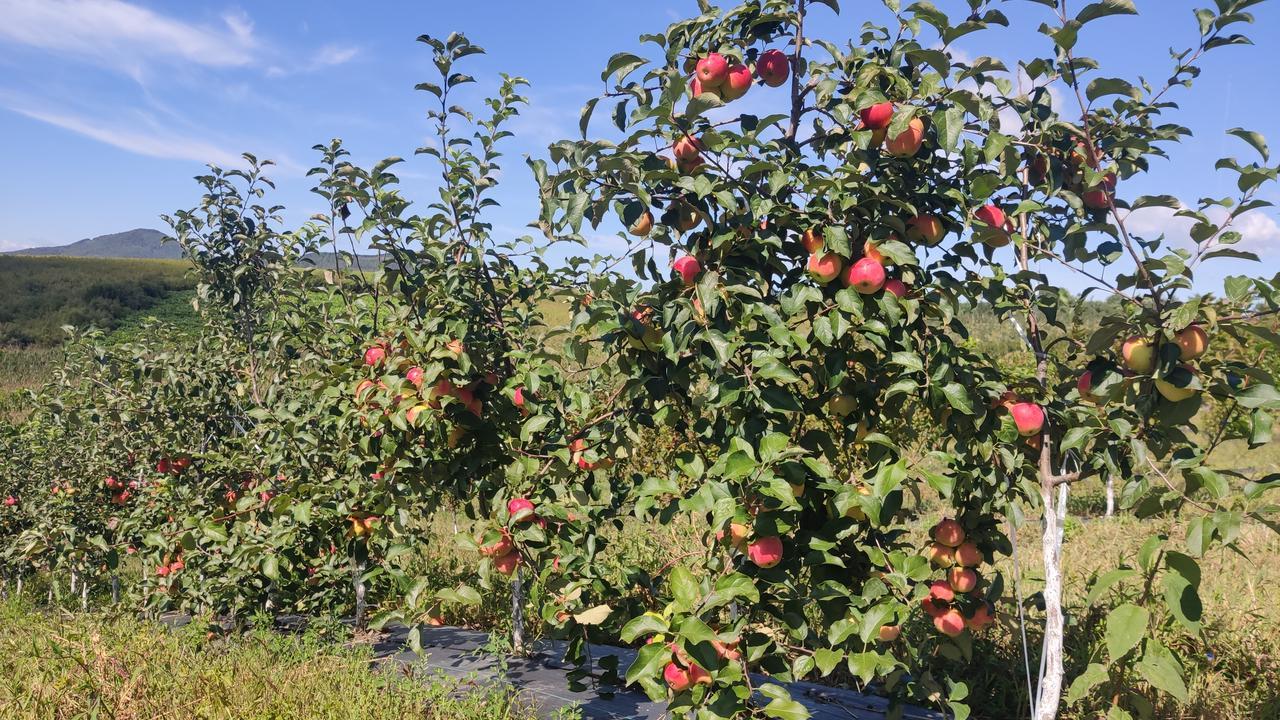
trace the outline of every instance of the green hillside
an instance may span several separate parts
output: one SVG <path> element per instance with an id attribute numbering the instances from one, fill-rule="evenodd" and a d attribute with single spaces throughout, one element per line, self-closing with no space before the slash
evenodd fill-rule
<path id="1" fill-rule="evenodd" d="M 115 330 L 130 316 L 151 308 L 179 293 L 189 292 L 195 285 L 187 278 L 188 262 L 173 260 L 73 258 L 0 255 L 0 346 L 52 346 L 64 339 L 63 325 Z"/>

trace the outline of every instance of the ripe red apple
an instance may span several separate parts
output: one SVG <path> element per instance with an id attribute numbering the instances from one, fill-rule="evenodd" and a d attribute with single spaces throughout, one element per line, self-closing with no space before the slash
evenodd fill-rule
<path id="1" fill-rule="evenodd" d="M 1121 346 L 1121 354 L 1127 368 L 1135 373 L 1148 374 L 1154 370 L 1156 362 L 1156 357 L 1154 344 L 1150 339 L 1137 336 L 1133 336 L 1126 340 Z"/>
<path id="2" fill-rule="evenodd" d="M 741 659 L 741 653 L 738 649 L 738 640 L 726 642 L 718 639 L 713 639 L 710 643 L 719 657 L 731 662 L 735 662 Z"/>
<path id="3" fill-rule="evenodd" d="M 965 532 L 963 528 L 956 520 L 949 518 L 945 518 L 935 525 L 932 530 L 932 536 L 935 541 L 945 546 L 954 548 L 959 546 L 965 540 Z"/>
<path id="4" fill-rule="evenodd" d="M 913 242 L 929 245 L 936 245 L 945 235 L 945 229 L 940 219 L 930 214 L 922 214 L 910 218 L 907 222 L 907 239 Z"/>
<path id="5" fill-rule="evenodd" d="M 802 245 L 807 252 L 812 255 L 819 254 L 824 246 L 824 240 L 821 228 L 815 227 L 805 230 L 802 236 Z"/>
<path id="6" fill-rule="evenodd" d="M 1042 407 L 1038 404 L 1027 402 L 1020 402 L 1012 404 L 1009 409 L 1019 433 L 1025 437 L 1040 434 L 1045 422 L 1045 415 Z"/>
<path id="7" fill-rule="evenodd" d="M 699 261 L 695 257 L 688 255 L 677 258 L 673 263 L 673 268 L 679 275 L 684 285 L 689 286 L 694 285 L 701 270 Z"/>
<path id="8" fill-rule="evenodd" d="M 672 145 L 673 153 L 677 160 L 689 161 L 700 157 L 703 147 L 700 140 L 690 135 L 684 135 Z"/>
<path id="9" fill-rule="evenodd" d="M 965 542 L 956 547 L 955 552 L 955 560 L 958 565 L 966 567 L 975 567 L 981 565 L 983 561 L 983 556 L 981 552 L 973 542 Z"/>
<path id="10" fill-rule="evenodd" d="M 420 388 L 423 381 L 423 370 L 419 367 L 415 366 L 406 371 L 405 379 L 415 387 Z"/>
<path id="11" fill-rule="evenodd" d="M 930 585 L 929 596 L 937 603 L 943 604 L 952 602 L 955 598 L 955 593 L 950 584 L 942 580 L 935 580 Z"/>
<path id="12" fill-rule="evenodd" d="M 931 596 L 927 596 L 921 600 L 921 607 L 926 614 L 932 617 L 936 618 L 948 611 L 947 606 L 938 602 Z"/>
<path id="13" fill-rule="evenodd" d="M 425 620 L 425 624 L 432 627 L 439 627 L 445 624 L 444 618 L 439 615 L 428 615 Z"/>
<path id="14" fill-rule="evenodd" d="M 366 349 L 363 356 L 364 363 L 369 366 L 376 366 L 380 364 L 384 361 L 386 354 L 385 349 L 381 346 L 375 345 Z"/>
<path id="15" fill-rule="evenodd" d="M 1177 333 L 1176 342 L 1180 349 L 1180 360 L 1187 361 L 1196 359 L 1203 355 L 1207 349 L 1209 338 L 1205 330 L 1200 325 L 1194 324 Z"/>
<path id="16" fill-rule="evenodd" d="M 535 507 L 533 503 L 529 499 L 522 497 L 511 499 L 507 505 L 507 510 L 512 519 L 518 522 L 526 522 L 534 520 L 536 517 L 534 513 Z"/>
<path id="17" fill-rule="evenodd" d="M 886 276 L 884 266 L 872 258 L 864 257 L 847 268 L 842 276 L 842 284 L 846 287 L 851 287 L 861 294 L 867 295 L 876 293 L 884 287 Z"/>
<path id="18" fill-rule="evenodd" d="M 958 593 L 968 593 L 976 587 L 978 582 L 978 577 L 975 571 L 966 567 L 953 567 L 948 574 L 948 581 L 952 589 Z"/>
<path id="19" fill-rule="evenodd" d="M 481 545 L 479 549 L 482 555 L 489 557 L 498 557 L 508 554 L 514 550 L 514 543 L 510 535 L 504 528 L 501 532 L 499 539 L 487 545 Z"/>
<path id="20" fill-rule="evenodd" d="M 752 71 L 744 65 L 737 63 L 729 65 L 724 82 L 719 88 L 722 99 L 726 102 L 738 99 L 746 94 L 752 83 Z"/>
<path id="21" fill-rule="evenodd" d="M 941 633 L 949 637 L 957 637 L 965 630 L 965 622 L 963 617 L 960 612 L 954 609 L 950 609 L 944 613 L 934 618 L 934 624 L 936 629 Z"/>
<path id="22" fill-rule="evenodd" d="M 765 85 L 772 87 L 778 87 L 784 84 L 789 77 L 790 65 L 789 58 L 782 52 L 776 49 L 772 49 L 764 52 L 757 58 L 756 69 L 757 74 Z"/>
<path id="23" fill-rule="evenodd" d="M 925 134 L 924 123 L 920 118 L 912 118 L 909 122 L 907 128 L 895 137 L 888 139 L 885 145 L 885 150 L 891 155 L 898 157 L 910 157 L 915 155 L 920 149 L 923 143 Z"/>
<path id="24" fill-rule="evenodd" d="M 864 243 L 862 253 L 864 258 L 871 259 L 884 266 L 889 266 L 893 264 L 892 260 L 887 257 L 879 251 L 878 247 L 873 241 L 868 241 Z M 897 240 L 896 235 L 890 235 L 890 240 Z"/>
<path id="25" fill-rule="evenodd" d="M 645 210 L 627 230 L 632 236 L 643 237 L 648 236 L 652 230 L 654 222 L 654 217 L 650 211 Z"/>
<path id="26" fill-rule="evenodd" d="M 889 278 L 884 285 L 884 290 L 894 295 L 898 298 L 904 298 L 909 292 L 907 285 L 897 278 Z"/>
<path id="27" fill-rule="evenodd" d="M 783 550 L 782 542 L 778 536 L 767 536 L 756 540 L 750 543 L 747 550 L 748 559 L 761 568 L 771 568 L 778 564 L 782 558 Z"/>
<path id="28" fill-rule="evenodd" d="M 859 116 L 864 127 L 868 129 L 877 130 L 885 128 L 890 124 L 894 110 L 894 104 L 891 102 L 882 102 L 863 109 L 859 112 Z"/>
<path id="29" fill-rule="evenodd" d="M 526 401 L 524 394 L 524 388 L 521 386 L 514 389 L 512 393 L 512 400 L 514 405 L 522 414 L 527 415 L 529 410 L 525 407 Z"/>
<path id="30" fill-rule="evenodd" d="M 718 88 L 706 87 L 695 75 L 690 81 L 690 97 L 696 97 L 703 94 L 711 94 L 719 97 L 720 93 Z"/>
<path id="31" fill-rule="evenodd" d="M 878 639 L 882 642 L 894 642 L 901 636 L 901 626 L 897 625 L 882 625 L 878 631 Z"/>
<path id="32" fill-rule="evenodd" d="M 1082 399 L 1092 402 L 1097 402 L 1103 398 L 1093 393 L 1093 375 L 1092 371 L 1086 370 L 1080 377 L 1077 382 L 1077 389 L 1079 394 Z"/>
<path id="33" fill-rule="evenodd" d="M 839 255 L 830 252 L 810 255 L 806 269 L 811 277 L 820 284 L 827 284 L 839 276 L 844 262 Z"/>
<path id="34" fill-rule="evenodd" d="M 729 70 L 729 64 L 725 57 L 714 52 L 698 60 L 695 69 L 695 76 L 704 88 L 719 88 L 727 78 Z"/>
<path id="35" fill-rule="evenodd" d="M 966 620 L 966 624 L 970 629 L 975 631 L 980 630 L 994 622 L 994 610 L 990 603 L 987 602 L 980 605 L 974 610 L 972 615 Z"/>
<path id="36" fill-rule="evenodd" d="M 167 565 L 161 565 L 155 569 L 155 574 L 160 577 L 165 577 L 169 575 L 170 570 Z"/>
<path id="37" fill-rule="evenodd" d="M 997 205 L 988 203 L 975 211 L 974 218 L 978 222 L 973 231 L 980 241 L 992 247 L 1002 247 L 1009 244 L 1011 239 L 1008 227 L 1008 222 L 1005 212 Z"/>
<path id="38" fill-rule="evenodd" d="M 954 565 L 954 548 L 938 542 L 935 542 L 930 544 L 926 551 L 925 555 L 933 566 L 944 568 L 948 568 Z"/>
<path id="39" fill-rule="evenodd" d="M 12 495 L 10 495 L 5 498 L 4 503 L 5 506 L 10 507 L 16 506 L 18 502 L 17 498 Z"/>
<path id="40" fill-rule="evenodd" d="M 514 573 L 519 563 L 520 559 L 519 553 L 513 550 L 495 559 L 493 563 L 494 567 L 499 573 L 509 576 Z"/>
<path id="41" fill-rule="evenodd" d="M 679 666 L 674 662 L 669 662 L 665 667 L 663 673 L 664 680 L 670 689 L 677 693 L 687 691 L 693 684 L 693 680 L 688 670 Z"/>
<path id="42" fill-rule="evenodd" d="M 172 467 L 170 460 L 166 458 L 162 458 L 155 464 L 155 472 L 162 474 L 167 474 L 171 471 Z"/>

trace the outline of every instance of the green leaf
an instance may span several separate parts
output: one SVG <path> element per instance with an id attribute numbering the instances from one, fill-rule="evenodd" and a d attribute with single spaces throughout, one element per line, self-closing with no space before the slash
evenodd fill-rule
<path id="1" fill-rule="evenodd" d="M 1121 14 L 1132 15 L 1139 14 L 1132 0 L 1104 0 L 1100 2 L 1092 3 L 1084 7 L 1076 16 L 1075 20 L 1082 25 L 1098 18 Z"/>
<path id="2" fill-rule="evenodd" d="M 1125 95 L 1134 100 L 1141 100 L 1141 91 L 1126 80 L 1118 78 L 1095 78 L 1088 85 L 1086 89 L 1086 96 L 1091 102 L 1101 97 L 1109 95 Z"/>
<path id="3" fill-rule="evenodd" d="M 279 579 L 278 559 L 276 555 L 270 554 L 263 559 L 262 568 L 263 575 L 274 581 Z"/>
<path id="4" fill-rule="evenodd" d="M 1227 131 L 1228 134 L 1238 137 L 1246 142 L 1260 154 L 1264 162 L 1269 160 L 1269 149 L 1263 135 L 1257 132 L 1237 127 Z"/>
<path id="5" fill-rule="evenodd" d="M 762 709 L 767 716 L 783 720 L 807 720 L 811 715 L 801 703 L 791 699 L 786 689 L 780 684 L 770 682 L 763 684 L 758 688 L 761 694 L 771 699 L 769 703 Z"/>
<path id="6" fill-rule="evenodd" d="M 1133 577 L 1137 575 L 1137 571 L 1130 568 L 1122 568 L 1103 573 L 1094 583 L 1088 593 L 1085 601 L 1087 606 L 1091 606 L 1095 604 L 1099 597 L 1109 589 L 1118 583 Z"/>
<path id="7" fill-rule="evenodd" d="M 645 613 L 628 621 L 621 630 L 620 635 L 624 642 L 632 643 L 639 637 L 665 633 L 669 630 L 668 621 L 654 613 Z"/>
<path id="8" fill-rule="evenodd" d="M 1171 695 L 1178 700 L 1185 702 L 1187 698 L 1187 691 L 1182 675 L 1182 669 L 1169 651 L 1154 640 L 1150 640 L 1142 658 L 1135 667 L 1140 676 L 1154 687 Z"/>
<path id="9" fill-rule="evenodd" d="M 1114 663 L 1134 648 L 1142 639 L 1146 633 L 1150 616 L 1147 610 L 1130 603 L 1126 603 L 1114 609 L 1107 616 L 1105 638 L 1109 656 Z"/>
<path id="10" fill-rule="evenodd" d="M 1065 696 L 1065 703 L 1070 704 L 1075 704 L 1085 697 L 1091 689 L 1109 678 L 1107 669 L 1104 665 L 1096 663 L 1090 663 L 1082 673 L 1073 680 Z"/>
<path id="11" fill-rule="evenodd" d="M 604 621 L 612 612 L 612 608 L 606 604 L 601 604 L 574 615 L 574 619 L 578 624 L 586 626 L 598 625 Z"/>
<path id="12" fill-rule="evenodd" d="M 664 665 L 670 661 L 671 651 L 664 643 L 652 643 L 641 647 L 635 659 L 628 669 L 625 678 L 627 684 L 632 684 L 643 677 L 656 676 Z"/>
<path id="13" fill-rule="evenodd" d="M 681 565 L 677 565 L 671 572 L 669 580 L 676 609 L 682 612 L 690 612 L 696 607 L 702 595 L 700 584 L 690 571 Z"/>
<path id="14" fill-rule="evenodd" d="M 579 124 L 579 128 L 583 139 L 586 139 L 589 125 L 592 114 L 600 99 L 598 96 L 587 101 L 580 113 Z"/>
<path id="15" fill-rule="evenodd" d="M 952 407 L 966 414 L 970 415 L 974 414 L 971 401 L 968 392 L 962 384 L 951 382 L 942 387 L 942 391 L 945 397 Z"/>

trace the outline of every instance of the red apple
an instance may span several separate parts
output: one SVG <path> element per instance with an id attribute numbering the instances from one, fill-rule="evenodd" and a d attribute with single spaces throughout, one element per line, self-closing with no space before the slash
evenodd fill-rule
<path id="1" fill-rule="evenodd" d="M 884 285 L 884 290 L 893 294 L 898 298 L 903 298 L 909 293 L 909 288 L 899 278 L 889 278 Z"/>
<path id="2" fill-rule="evenodd" d="M 678 161 L 689 161 L 699 158 L 703 148 L 701 141 L 693 136 L 688 135 L 684 135 L 673 144 L 673 153 Z"/>
<path id="3" fill-rule="evenodd" d="M 954 565 L 954 548 L 938 542 L 933 542 L 926 550 L 925 556 L 929 559 L 930 563 L 935 566 L 944 568 L 948 568 Z"/>
<path id="4" fill-rule="evenodd" d="M 820 284 L 827 284 L 839 276 L 844 262 L 836 253 L 824 253 L 811 255 L 808 261 L 807 268 L 809 275 Z"/>
<path id="5" fill-rule="evenodd" d="M 1045 422 L 1045 415 L 1042 407 L 1038 404 L 1027 402 L 1020 402 L 1012 404 L 1009 409 L 1019 433 L 1025 437 L 1040 434 Z"/>
<path id="6" fill-rule="evenodd" d="M 994 204 L 986 204 L 975 211 L 974 218 L 979 223 L 974 229 L 974 233 L 980 241 L 992 247 L 1002 247 L 1008 244 L 1011 240 L 1008 228 L 1008 220 L 1004 211 L 998 206 Z"/>
<path id="7" fill-rule="evenodd" d="M 910 218 L 907 222 L 907 240 L 928 245 L 936 245 L 945 235 L 945 229 L 940 219 L 930 214 L 922 214 Z"/>
<path id="8" fill-rule="evenodd" d="M 783 550 L 782 542 L 778 536 L 768 536 L 755 540 L 749 544 L 747 550 L 748 557 L 753 563 L 762 568 L 771 568 L 778 564 L 782 558 Z"/>
<path id="9" fill-rule="evenodd" d="M 680 276 L 681 280 L 685 286 L 690 286 L 694 284 L 701 269 L 699 261 L 695 257 L 688 255 L 679 257 L 675 260 L 672 267 Z"/>
<path id="10" fill-rule="evenodd" d="M 514 550 L 506 554 L 496 558 L 493 563 L 495 569 L 500 573 L 508 576 L 514 573 L 519 563 L 520 558 L 519 553 Z"/>
<path id="11" fill-rule="evenodd" d="M 1207 349 L 1209 338 L 1205 330 L 1199 325 L 1193 324 L 1176 334 L 1176 342 L 1180 349 L 1180 360 L 1187 361 L 1196 359 L 1203 355 Z"/>
<path id="12" fill-rule="evenodd" d="M 720 93 L 717 88 L 707 87 L 695 76 L 690 80 L 690 93 L 691 97 L 696 97 L 703 94 L 711 94 L 719 97 Z"/>
<path id="13" fill-rule="evenodd" d="M 994 610 L 990 603 L 988 602 L 982 604 L 976 608 L 971 616 L 966 620 L 966 624 L 970 629 L 975 631 L 980 630 L 990 624 L 994 621 Z"/>
<path id="14" fill-rule="evenodd" d="M 695 69 L 695 76 L 704 88 L 719 88 L 727 78 L 729 70 L 729 64 L 724 56 L 713 52 L 698 60 Z"/>
<path id="15" fill-rule="evenodd" d="M 679 666 L 674 662 L 669 662 L 665 667 L 663 673 L 664 680 L 670 689 L 677 693 L 686 691 L 693 685 L 693 681 L 688 670 Z"/>
<path id="16" fill-rule="evenodd" d="M 898 157 L 910 157 L 915 155 L 922 146 L 924 139 L 924 122 L 918 118 L 912 118 L 903 132 L 892 138 L 888 139 L 885 145 L 885 150 L 891 155 Z"/>
<path id="17" fill-rule="evenodd" d="M 978 577 L 975 571 L 966 567 L 953 567 L 948 574 L 948 582 L 953 590 L 958 593 L 968 593 L 976 587 L 978 582 Z"/>
<path id="18" fill-rule="evenodd" d="M 376 366 L 380 364 L 384 361 L 386 354 L 385 349 L 381 346 L 374 345 L 366 349 L 363 356 L 364 363 L 369 366 Z"/>
<path id="19" fill-rule="evenodd" d="M 973 542 L 964 542 L 956 548 L 955 553 L 956 563 L 961 566 L 968 567 L 975 567 L 982 564 L 983 560 L 983 555 Z"/>
<path id="20" fill-rule="evenodd" d="M 936 580 L 931 583 L 929 595 L 936 603 L 943 604 L 952 602 L 955 598 L 955 593 L 950 584 L 942 580 Z"/>
<path id="21" fill-rule="evenodd" d="M 935 601 L 932 596 L 927 596 L 921 600 L 921 606 L 924 612 L 928 615 L 935 618 L 948 611 L 946 606 Z"/>
<path id="22" fill-rule="evenodd" d="M 957 637 L 965 630 L 965 622 L 963 617 L 960 612 L 954 609 L 950 609 L 944 613 L 934 618 L 934 624 L 936 629 L 941 633 L 949 637 Z"/>
<path id="23" fill-rule="evenodd" d="M 514 406 L 522 412 L 520 413 L 527 415 L 529 410 L 525 407 L 526 401 L 524 394 L 524 389 L 522 386 L 514 389 L 512 393 L 512 399 Z"/>
<path id="24" fill-rule="evenodd" d="M 847 268 L 841 278 L 843 286 L 855 289 L 858 293 L 866 295 L 873 294 L 881 290 L 884 286 L 886 278 L 884 266 L 875 259 L 864 257 Z"/>
<path id="25" fill-rule="evenodd" d="M 405 377 L 407 381 L 415 387 L 420 388 L 423 382 L 423 370 L 419 367 L 415 366 L 410 368 L 406 373 Z"/>
<path id="26" fill-rule="evenodd" d="M 18 502 L 17 498 L 12 495 L 10 495 L 5 498 L 4 503 L 5 506 L 10 507 L 16 506 Z"/>
<path id="27" fill-rule="evenodd" d="M 815 227 L 804 231 L 801 242 L 805 250 L 812 255 L 819 254 L 824 246 L 824 241 L 822 229 Z"/>
<path id="28" fill-rule="evenodd" d="M 779 87 L 788 80 L 790 68 L 790 60 L 784 53 L 776 49 L 772 49 L 764 52 L 758 57 L 756 65 L 756 73 L 764 84 L 771 87 Z"/>
<path id="29" fill-rule="evenodd" d="M 859 114 L 862 123 L 865 128 L 875 130 L 886 128 L 891 121 L 894 110 L 894 104 L 891 102 L 882 102 L 861 110 Z"/>
<path id="30" fill-rule="evenodd" d="M 534 513 L 535 506 L 529 499 L 521 497 L 511 499 L 507 505 L 507 510 L 512 519 L 519 522 L 526 522 L 534 520 L 536 517 Z"/>
<path id="31" fill-rule="evenodd" d="M 949 518 L 945 518 L 933 527 L 932 532 L 932 536 L 935 541 L 945 546 L 954 548 L 960 545 L 964 540 L 966 535 L 964 529 L 956 520 Z"/>
<path id="32" fill-rule="evenodd" d="M 722 99 L 726 102 L 738 99 L 746 94 L 752 84 L 752 73 L 745 65 L 734 63 L 728 69 L 725 80 L 719 89 Z"/>
<path id="33" fill-rule="evenodd" d="M 1093 393 L 1093 375 L 1092 371 L 1086 370 L 1080 377 L 1077 382 L 1077 389 L 1081 398 L 1088 401 L 1097 402 L 1103 398 Z"/>

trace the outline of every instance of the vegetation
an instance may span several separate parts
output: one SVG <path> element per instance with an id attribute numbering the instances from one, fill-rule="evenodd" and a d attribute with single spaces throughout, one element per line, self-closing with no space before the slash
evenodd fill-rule
<path id="1" fill-rule="evenodd" d="M 1217 258 L 1252 259 L 1231 227 L 1280 173 L 1256 132 L 1232 130 L 1258 161 L 1220 160 L 1239 193 L 1186 205 L 1172 196 L 1115 194 L 1188 131 L 1168 117 L 1204 54 L 1240 43 L 1251 0 L 1225 0 L 1195 15 L 1199 34 L 1160 88 L 1103 74 L 1073 49 L 1090 24 L 1134 9 L 1126 2 L 1045 5 L 1045 56 L 1021 69 L 1036 89 L 1015 96 L 1009 71 L 991 58 L 953 58 L 950 41 L 1007 21 L 981 1 L 956 23 L 925 2 L 898 9 L 895 28 L 865 27 L 856 42 L 808 38 L 804 18 L 836 3 L 760 0 L 678 22 L 647 38 L 653 57 L 623 51 L 607 61 L 604 93 L 584 108 L 581 134 L 528 161 L 542 201 L 537 237 L 497 238 L 485 219 L 510 119 L 523 108 L 522 79 L 505 75 L 480 113 L 455 106 L 467 57 L 483 51 L 463 36 L 423 37 L 441 77 L 418 85 L 430 102 L 440 183 L 426 205 L 414 205 L 399 189 L 396 157 L 360 168 L 338 140 L 316 147 L 315 190 L 329 211 L 286 231 L 270 198 L 269 164 L 247 154 L 242 170 L 210 169 L 199 204 L 166 218 L 193 267 L 199 324 L 189 336 L 153 321 L 116 343 L 95 332 L 77 336 L 24 422 L 1 428 L 0 566 L 9 579 L 49 582 L 54 599 L 83 603 L 119 581 L 125 608 L 215 615 L 240 623 L 262 611 L 354 615 L 356 625 L 468 623 L 509 629 L 513 652 L 534 632 L 568 640 L 573 683 L 585 679 L 588 642 L 626 642 L 639 648 L 636 663 L 604 673 L 700 718 L 804 715 L 783 685 L 753 686 L 749 673 L 841 684 L 965 717 L 1169 718 L 1215 706 L 1256 716 L 1274 710 L 1276 680 L 1221 637 L 1263 616 L 1232 553 L 1275 548 L 1270 457 L 1223 450 L 1268 448 L 1280 399 L 1275 373 L 1280 278 L 1229 277 L 1222 294 L 1195 294 L 1197 270 Z M 593 228 L 618 221 L 630 238 L 631 276 L 613 270 L 620 257 L 544 262 Z M 1125 229 L 1129 211 L 1157 205 L 1191 219 L 1194 248 L 1173 248 Z M 1121 519 L 1087 521 L 1117 540 L 1110 554 L 1082 544 L 1071 501 L 1111 484 Z M 298 258 L 336 245 L 375 249 L 394 261 L 372 272 L 296 270 Z M 1043 262 L 1086 274 L 1107 300 L 1082 306 L 1033 269 Z M 732 114 L 745 92 L 776 93 L 776 115 Z M 592 114 L 603 101 L 613 104 L 608 141 L 593 135 Z M 1068 111 L 1050 102 L 1050 85 L 1079 101 Z"/>
<path id="2" fill-rule="evenodd" d="M 59 345 L 67 336 L 62 327 L 66 325 L 110 331 L 118 327 L 125 317 L 150 308 L 193 285 L 187 275 L 190 265 L 184 261 L 93 259 L 0 255 L 0 346 Z"/>
<path id="3" fill-rule="evenodd" d="M 297 637 L 264 630 L 227 636 L 211 632 L 207 624 L 195 622 L 178 631 L 123 615 L 71 615 L 33 610 L 11 602 L 0 607 L 0 715 L 10 720 L 40 720 L 75 717 L 147 718 L 197 717 L 212 720 L 270 720 L 357 717 L 373 720 L 393 720 L 429 717 L 444 720 L 531 720 L 537 715 L 507 690 L 439 676 L 423 677 L 395 669 L 370 667 L 370 647 L 359 644 L 337 645 L 332 637 L 312 632 Z"/>

